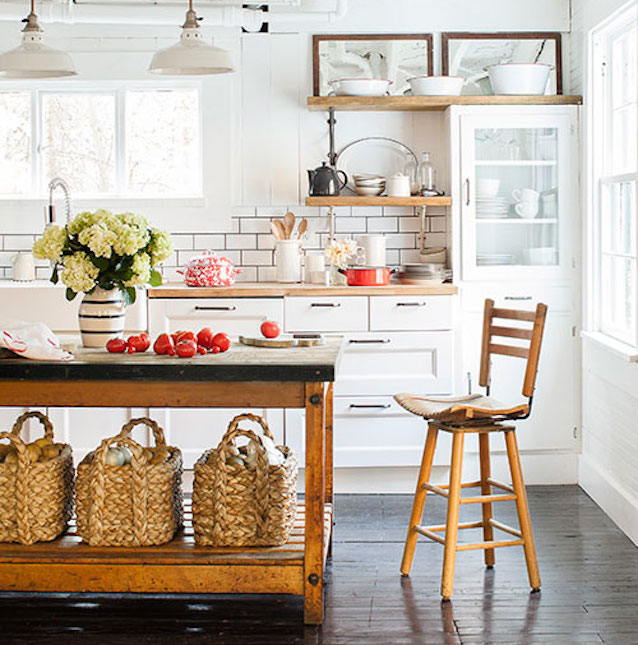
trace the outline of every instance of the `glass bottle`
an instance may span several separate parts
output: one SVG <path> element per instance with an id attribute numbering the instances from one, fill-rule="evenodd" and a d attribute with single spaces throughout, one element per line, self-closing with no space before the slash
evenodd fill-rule
<path id="1" fill-rule="evenodd" d="M 408 176 L 410 181 L 410 187 L 411 195 L 418 195 L 421 187 L 418 171 L 418 164 L 415 155 L 410 152 L 406 152 L 405 156 L 404 175 Z"/>
<path id="2" fill-rule="evenodd" d="M 426 196 L 436 194 L 436 172 L 430 160 L 430 152 L 422 152 L 422 159 L 418 166 L 418 177 L 421 185 L 420 188 L 421 195 Z"/>

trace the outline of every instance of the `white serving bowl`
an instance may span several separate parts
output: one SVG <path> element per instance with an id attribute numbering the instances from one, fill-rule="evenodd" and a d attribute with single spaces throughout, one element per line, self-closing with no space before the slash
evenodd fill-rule
<path id="1" fill-rule="evenodd" d="M 355 191 L 358 195 L 363 196 L 377 196 L 382 194 L 385 188 L 385 185 L 374 187 L 363 186 L 355 185 Z"/>
<path id="2" fill-rule="evenodd" d="M 353 174 L 352 176 L 355 181 L 376 180 L 385 181 L 385 176 L 381 175 L 373 174 Z"/>
<path id="3" fill-rule="evenodd" d="M 333 80 L 328 83 L 332 88 L 337 96 L 367 96 L 374 97 L 383 96 L 387 94 L 392 81 L 387 79 L 375 79 L 353 78 L 351 79 L 339 79 Z"/>
<path id="4" fill-rule="evenodd" d="M 459 76 L 416 76 L 408 79 L 413 95 L 418 96 L 457 96 L 461 94 L 464 78 Z"/>
<path id="5" fill-rule="evenodd" d="M 549 74 L 554 66 L 538 63 L 511 63 L 505 64 L 492 65 L 487 68 L 493 93 L 497 95 L 543 95 L 546 90 Z"/>
<path id="6" fill-rule="evenodd" d="M 374 187 L 385 185 L 386 181 L 385 179 L 372 179 L 368 180 L 362 179 L 355 179 L 354 181 L 355 185 L 361 186 Z"/>

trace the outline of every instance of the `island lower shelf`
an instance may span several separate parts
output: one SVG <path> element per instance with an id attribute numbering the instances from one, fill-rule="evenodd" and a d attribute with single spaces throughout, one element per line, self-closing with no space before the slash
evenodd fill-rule
<path id="1" fill-rule="evenodd" d="M 199 547 L 194 542 L 190 504 L 185 506 L 185 528 L 168 544 L 150 547 L 93 547 L 82 542 L 72 523 L 66 534 L 51 542 L 43 542 L 28 546 L 16 544 L 0 544 L 0 591 L 56 592 L 181 593 L 276 593 L 304 595 L 305 506 L 299 503 L 293 531 L 287 543 L 279 547 Z M 332 527 L 333 510 L 331 503 L 324 506 L 324 567 L 327 557 Z"/>

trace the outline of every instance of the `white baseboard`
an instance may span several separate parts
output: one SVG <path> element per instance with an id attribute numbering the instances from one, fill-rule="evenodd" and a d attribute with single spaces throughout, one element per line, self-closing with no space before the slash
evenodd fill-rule
<path id="1" fill-rule="evenodd" d="M 608 473 L 602 471 L 588 456 L 583 454 L 579 461 L 579 484 L 585 491 L 632 541 L 634 544 L 638 545 L 638 500 L 632 495 L 625 491 L 621 483 Z"/>

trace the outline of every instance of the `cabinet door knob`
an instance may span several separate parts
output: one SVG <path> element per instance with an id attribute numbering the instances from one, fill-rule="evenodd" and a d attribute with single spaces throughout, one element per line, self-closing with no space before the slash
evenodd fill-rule
<path id="1" fill-rule="evenodd" d="M 339 308 L 341 305 L 341 303 L 311 303 L 310 306 L 312 308 Z"/>
<path id="2" fill-rule="evenodd" d="M 231 305 L 229 306 L 196 306 L 193 308 L 197 311 L 235 311 L 237 306 Z"/>

